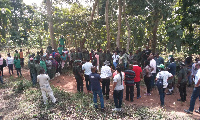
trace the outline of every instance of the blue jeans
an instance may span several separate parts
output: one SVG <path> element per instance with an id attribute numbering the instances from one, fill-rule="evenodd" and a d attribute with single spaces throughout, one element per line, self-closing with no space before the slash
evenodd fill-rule
<path id="1" fill-rule="evenodd" d="M 124 69 L 128 68 L 127 67 L 127 62 L 124 62 Z"/>
<path id="2" fill-rule="evenodd" d="M 31 73 L 32 75 L 32 81 L 33 85 L 36 85 L 37 81 L 37 74 L 35 73 Z"/>
<path id="3" fill-rule="evenodd" d="M 161 104 L 161 106 L 164 105 L 165 92 L 165 89 L 167 88 L 159 88 L 158 90 L 159 92 Z"/>
<path id="4" fill-rule="evenodd" d="M 200 93 L 200 87 L 195 87 L 193 90 L 192 96 L 191 97 L 190 104 L 189 111 L 193 111 L 194 109 L 196 99 L 199 97 Z"/>
<path id="5" fill-rule="evenodd" d="M 117 108 L 121 108 L 123 96 L 123 90 L 114 90 L 114 94 L 113 95 L 116 109 Z"/>
<path id="6" fill-rule="evenodd" d="M 117 62 L 113 62 L 113 64 L 115 68 L 115 70 L 118 64 Z"/>
<path id="7" fill-rule="evenodd" d="M 4 77 L 0 76 L 0 81 L 3 85 L 3 78 Z"/>
<path id="8" fill-rule="evenodd" d="M 104 101 L 103 97 L 102 90 L 98 90 L 100 91 L 93 91 L 93 101 L 95 105 L 95 108 L 98 108 L 97 101 L 97 94 L 98 94 L 100 98 L 101 108 L 104 108 Z"/>

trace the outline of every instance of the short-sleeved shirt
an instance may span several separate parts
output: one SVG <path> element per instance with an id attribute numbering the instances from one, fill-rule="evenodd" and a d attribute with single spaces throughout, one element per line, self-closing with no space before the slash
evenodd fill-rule
<path id="1" fill-rule="evenodd" d="M 58 47 L 58 49 L 57 49 L 60 55 L 61 53 L 62 55 L 63 47 Z"/>
<path id="2" fill-rule="evenodd" d="M 92 91 L 97 91 L 101 90 L 100 81 L 101 78 L 99 74 L 95 73 L 91 73 L 89 76 L 91 84 L 91 87 Z"/>
<path id="3" fill-rule="evenodd" d="M 63 56 L 60 57 L 63 59 L 61 60 L 66 61 L 67 57 L 67 55 Z"/>
<path id="4" fill-rule="evenodd" d="M 123 71 L 125 72 L 125 85 L 130 86 L 134 86 L 134 84 L 135 72 L 132 70 L 127 70 Z"/>
<path id="5" fill-rule="evenodd" d="M 150 59 L 150 65 L 153 69 L 154 70 L 150 73 L 156 73 L 156 62 L 153 58 L 151 61 Z"/>
<path id="6" fill-rule="evenodd" d="M 163 88 L 166 88 L 168 85 L 167 79 L 173 75 L 167 71 L 162 71 L 158 73 L 156 77 L 157 78 L 162 78 L 163 80 Z"/>
<path id="7" fill-rule="evenodd" d="M 16 58 L 14 61 L 15 68 L 21 68 L 20 62 L 19 58 L 18 61 Z"/>
<path id="8" fill-rule="evenodd" d="M 112 56 L 113 62 L 117 62 L 115 61 L 119 60 L 119 58 L 120 56 L 115 54 Z"/>
<path id="9" fill-rule="evenodd" d="M 140 75 L 142 72 L 141 66 L 140 68 L 138 65 L 133 65 L 133 69 L 132 69 L 135 73 L 134 83 L 135 82 L 139 82 L 140 80 Z"/>
<path id="10" fill-rule="evenodd" d="M 60 45 L 64 45 L 64 43 L 65 39 L 61 38 L 59 39 Z"/>
<path id="11" fill-rule="evenodd" d="M 105 65 L 106 66 L 102 66 L 101 71 L 101 76 L 100 74 L 101 78 L 105 78 L 113 76 L 112 75 L 111 68 L 109 66 Z"/>
<path id="12" fill-rule="evenodd" d="M 92 73 L 91 70 L 92 66 L 93 67 L 92 63 L 88 62 L 86 62 L 86 63 L 82 65 L 82 70 L 84 70 L 84 74 L 86 75 L 90 75 Z"/>
<path id="13" fill-rule="evenodd" d="M 123 72 L 121 72 L 122 76 L 122 79 L 119 72 L 118 74 L 114 76 L 113 81 L 113 82 L 117 82 L 116 87 L 115 86 L 114 90 L 123 90 L 124 88 L 123 84 L 124 76 L 125 76 Z"/>
<path id="14" fill-rule="evenodd" d="M 180 84 L 181 83 L 187 83 L 188 78 L 187 77 L 188 72 L 189 74 L 189 70 L 186 68 L 182 68 L 179 72 L 178 78 L 182 79 L 181 80 Z"/>
<path id="15" fill-rule="evenodd" d="M 169 72 L 174 76 L 176 73 L 176 63 L 172 62 L 173 63 L 169 64 L 168 69 L 169 69 L 168 72 Z"/>
<path id="16" fill-rule="evenodd" d="M 199 70 L 198 68 L 197 73 L 195 76 L 195 86 L 197 84 L 200 78 L 200 68 Z M 199 86 L 200 86 L 200 85 L 199 84 Z"/>

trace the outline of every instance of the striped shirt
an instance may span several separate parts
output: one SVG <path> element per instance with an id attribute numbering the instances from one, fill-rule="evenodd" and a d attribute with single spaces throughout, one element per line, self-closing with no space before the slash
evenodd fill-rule
<path id="1" fill-rule="evenodd" d="M 134 86 L 134 84 L 135 72 L 132 70 L 125 70 L 125 85 L 130 86 Z"/>

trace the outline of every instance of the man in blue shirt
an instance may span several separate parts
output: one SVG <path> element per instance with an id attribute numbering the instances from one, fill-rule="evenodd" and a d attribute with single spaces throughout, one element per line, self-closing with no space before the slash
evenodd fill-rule
<path id="1" fill-rule="evenodd" d="M 97 101 L 97 93 L 99 95 L 100 99 L 101 107 L 101 111 L 104 111 L 104 101 L 102 91 L 100 84 L 101 79 L 100 75 L 95 72 L 96 71 L 96 67 L 92 67 L 91 70 L 92 72 L 89 76 L 91 84 L 91 88 L 93 92 L 93 100 L 96 110 L 98 108 Z"/>
<path id="2" fill-rule="evenodd" d="M 176 62 L 175 64 L 174 59 L 172 56 L 170 59 L 170 64 L 169 64 L 167 69 L 169 73 L 171 73 L 174 77 L 173 78 L 168 80 L 168 89 L 169 87 L 168 92 L 168 93 L 165 94 L 167 95 L 171 95 L 173 93 L 173 89 L 175 80 L 176 68 Z"/>

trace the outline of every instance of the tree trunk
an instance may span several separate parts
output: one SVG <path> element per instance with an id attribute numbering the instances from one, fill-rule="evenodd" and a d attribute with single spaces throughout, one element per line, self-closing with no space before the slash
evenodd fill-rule
<path id="1" fill-rule="evenodd" d="M 49 22 L 49 29 L 51 41 L 52 48 L 55 49 L 57 48 L 56 44 L 54 40 L 54 36 L 53 23 L 52 10 L 52 1 L 48 0 L 46 0 L 47 10 Z"/>
<path id="2" fill-rule="evenodd" d="M 156 20 L 154 25 L 152 33 L 153 33 L 152 47 L 152 53 L 154 53 L 154 55 L 156 51 L 157 39 L 157 34 L 158 24 L 158 20 Z"/>
<path id="3" fill-rule="evenodd" d="M 106 6 L 105 10 L 106 8 L 105 13 L 106 24 L 107 36 L 107 49 L 110 49 L 110 39 L 109 26 L 109 21 L 108 17 L 109 9 L 108 11 L 109 5 L 109 0 L 107 0 L 106 2 Z"/>
<path id="4" fill-rule="evenodd" d="M 128 34 L 127 38 L 128 36 L 126 48 L 126 52 L 129 52 L 130 40 L 131 33 L 130 26 L 127 19 L 125 8 L 126 8 L 126 3 L 125 5 L 126 0 L 124 0 L 123 4 L 123 8 L 124 16 L 127 28 Z"/>
<path id="5" fill-rule="evenodd" d="M 93 8 L 90 18 L 88 22 L 88 26 L 86 30 L 85 29 L 85 33 L 86 31 L 85 36 L 82 41 L 81 48 L 83 48 L 84 44 L 85 44 L 88 32 L 93 20 L 94 15 L 97 5 L 99 1 L 100 0 L 95 0 L 95 3 L 93 4 Z"/>
<path id="6" fill-rule="evenodd" d="M 116 46 L 121 49 L 120 42 L 121 26 L 121 21 L 122 7 L 122 0 L 118 0 L 119 11 L 118 20 L 118 30 L 116 42 Z"/>

